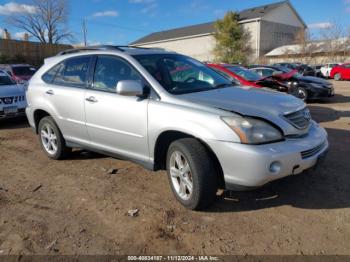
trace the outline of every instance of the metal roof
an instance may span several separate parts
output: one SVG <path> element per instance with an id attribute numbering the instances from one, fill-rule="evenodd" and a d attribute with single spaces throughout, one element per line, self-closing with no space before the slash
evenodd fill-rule
<path id="1" fill-rule="evenodd" d="M 155 42 L 174 39 L 182 38 L 201 35 L 210 34 L 215 33 L 215 21 L 206 23 L 189 26 L 168 30 L 152 33 L 133 42 L 129 45 L 135 45 Z M 290 4 L 289 1 L 282 1 L 271 4 L 265 5 L 243 10 L 239 14 L 239 20 L 243 22 L 246 20 L 259 19 L 276 8 L 286 3 L 290 5 L 293 10 L 297 15 L 300 19 L 302 21 L 301 19 Z"/>
<path id="2" fill-rule="evenodd" d="M 340 39 L 324 41 L 313 41 L 309 42 L 304 45 L 299 44 L 289 45 L 285 45 L 274 49 L 264 56 L 271 57 L 275 56 L 294 55 L 299 55 L 303 53 L 312 53 L 310 54 L 329 52 L 336 49 L 338 53 L 339 52 L 350 51 L 350 38 L 340 38 Z"/>

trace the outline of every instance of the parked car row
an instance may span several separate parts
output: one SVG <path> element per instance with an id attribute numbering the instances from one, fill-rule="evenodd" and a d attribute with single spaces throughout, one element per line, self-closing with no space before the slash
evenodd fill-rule
<path id="1" fill-rule="evenodd" d="M 326 78 L 331 78 L 337 80 L 335 81 L 346 80 L 350 80 L 350 63 L 331 63 L 315 65 L 312 66 L 300 63 L 277 63 L 272 65 L 273 66 L 278 67 L 282 67 L 287 68 L 291 70 L 296 70 L 300 75 L 307 76 L 312 76 Z"/>
<path id="2" fill-rule="evenodd" d="M 310 111 L 301 99 L 261 87 L 269 85 L 272 89 L 287 92 L 308 83 L 315 88 L 330 91 L 325 87 L 326 83 L 306 80 L 295 71 L 280 67 L 250 68 L 220 64 L 203 64 L 192 58 L 164 50 L 114 46 L 102 46 L 68 50 L 54 57 L 46 59 L 44 64 L 33 77 L 28 85 L 26 114 L 30 124 L 38 136 L 43 150 L 49 158 L 57 160 L 66 158 L 73 148 L 82 148 L 134 161 L 152 170 L 167 170 L 170 186 L 177 200 L 188 209 L 202 209 L 214 202 L 218 188 L 231 190 L 255 188 L 271 181 L 302 172 L 318 164 L 325 156 L 329 147 L 326 131 L 311 119 Z M 260 69 L 272 71 L 267 76 L 258 73 Z M 237 84 L 251 85 L 251 88 L 242 87 Z M 315 92 L 308 91 L 308 96 Z"/>
<path id="3" fill-rule="evenodd" d="M 321 78 L 301 75 L 297 70 L 279 65 L 271 66 L 259 65 L 255 65 L 245 68 L 239 65 L 221 64 L 208 63 L 207 65 L 236 84 L 256 88 L 268 87 L 277 91 L 285 92 L 295 96 L 305 101 L 334 96 L 334 89 L 331 83 Z"/>

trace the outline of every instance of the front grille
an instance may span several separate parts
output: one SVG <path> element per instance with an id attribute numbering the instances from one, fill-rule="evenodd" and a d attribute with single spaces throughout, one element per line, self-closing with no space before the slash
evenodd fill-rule
<path id="1" fill-rule="evenodd" d="M 310 112 L 308 108 L 304 108 L 304 109 L 291 113 L 284 115 L 285 118 L 294 126 L 299 129 L 305 129 L 309 126 L 311 119 L 311 117 Z"/>
<path id="2" fill-rule="evenodd" d="M 0 104 L 10 105 L 11 104 L 20 102 L 25 101 L 25 96 L 11 96 L 7 97 L 0 97 Z"/>
<path id="3" fill-rule="evenodd" d="M 313 156 L 320 152 L 324 147 L 325 146 L 325 142 L 311 149 L 304 151 L 301 152 L 302 159 L 305 159 Z"/>

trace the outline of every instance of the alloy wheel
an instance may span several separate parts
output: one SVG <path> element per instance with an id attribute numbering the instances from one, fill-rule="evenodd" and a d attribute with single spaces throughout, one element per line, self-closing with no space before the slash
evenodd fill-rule
<path id="1" fill-rule="evenodd" d="M 174 151 L 171 156 L 170 159 L 170 169 L 171 181 L 174 189 L 176 193 L 181 199 L 186 200 L 190 199 L 192 195 L 193 189 L 193 185 L 192 172 L 188 162 L 184 155 L 180 152 L 178 151 Z"/>
<path id="2" fill-rule="evenodd" d="M 41 127 L 40 134 L 41 140 L 45 150 L 51 155 L 53 155 L 57 153 L 58 147 L 57 136 L 53 128 L 50 124 L 46 123 Z"/>

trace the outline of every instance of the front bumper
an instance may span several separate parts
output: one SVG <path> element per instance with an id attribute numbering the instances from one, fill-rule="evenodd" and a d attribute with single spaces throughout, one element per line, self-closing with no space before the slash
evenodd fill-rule
<path id="1" fill-rule="evenodd" d="M 314 88 L 312 89 L 312 93 L 309 98 L 312 99 L 323 98 L 328 97 L 332 97 L 336 94 L 335 93 L 334 87 L 330 87 L 332 88 L 326 88 L 318 89 Z"/>
<path id="2" fill-rule="evenodd" d="M 302 173 L 301 172 L 314 166 L 320 157 L 325 155 L 329 146 L 326 131 L 313 121 L 308 134 L 308 135 L 301 138 L 288 138 L 284 141 L 276 143 L 261 145 L 248 145 L 236 143 L 211 140 L 206 141 L 216 155 L 221 165 L 224 175 L 225 185 L 227 189 L 236 189 L 239 187 L 256 187 L 261 186 L 271 181 L 285 177 L 289 175 Z"/>

